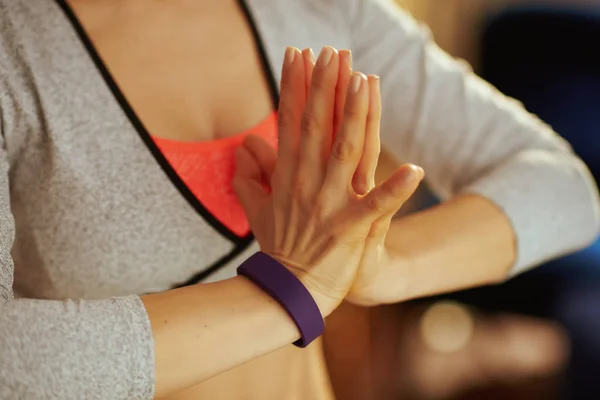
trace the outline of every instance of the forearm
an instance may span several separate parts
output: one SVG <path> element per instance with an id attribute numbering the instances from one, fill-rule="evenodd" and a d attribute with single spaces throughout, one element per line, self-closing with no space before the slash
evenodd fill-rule
<path id="1" fill-rule="evenodd" d="M 516 255 L 515 235 L 509 221 L 502 211 L 490 201 L 478 195 L 462 195 L 430 209 L 393 220 L 386 242 L 388 249 L 389 259 L 377 276 L 372 292 L 376 294 L 378 302 L 390 303 L 498 282 L 507 277 Z"/>
<path id="2" fill-rule="evenodd" d="M 156 397 L 161 397 L 193 385 L 293 342 L 300 337 L 297 327 L 283 308 L 274 300 L 243 276 L 211 284 L 198 285 L 146 296 L 142 298 L 150 319 L 154 338 L 156 374 Z"/>
<path id="3" fill-rule="evenodd" d="M 197 285 L 141 297 L 134 296 L 100 300 L 61 301 L 0 298 L 0 360 L 8 360 L 2 366 L 0 377 L 0 398 L 44 399 L 49 398 L 80 399 L 84 398 L 97 399 L 148 399 L 153 393 L 157 397 L 165 396 L 203 381 L 220 373 L 292 343 L 300 337 L 299 330 L 284 308 L 244 276 L 215 283 Z M 317 304 L 328 312 L 318 294 L 311 293 Z"/>

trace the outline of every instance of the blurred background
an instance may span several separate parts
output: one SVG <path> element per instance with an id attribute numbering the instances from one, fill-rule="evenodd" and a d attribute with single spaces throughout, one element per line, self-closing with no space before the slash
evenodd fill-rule
<path id="1" fill-rule="evenodd" d="M 398 4 L 429 26 L 438 44 L 453 55 L 468 61 L 477 73 L 508 95 L 520 100 L 527 109 L 547 122 L 568 141 L 588 165 L 597 182 L 600 177 L 600 0 L 398 0 Z M 600 240 L 588 249 L 553 262 L 504 284 L 445 296 L 440 299 L 456 301 L 488 313 L 511 312 L 553 320 L 564 326 L 569 338 L 571 354 L 564 372 L 551 377 L 493 385 L 468 394 L 460 394 L 457 398 L 480 399 L 600 399 Z M 424 189 L 412 205 L 412 210 L 433 205 L 437 200 Z M 381 174 L 397 163 L 385 155 Z"/>

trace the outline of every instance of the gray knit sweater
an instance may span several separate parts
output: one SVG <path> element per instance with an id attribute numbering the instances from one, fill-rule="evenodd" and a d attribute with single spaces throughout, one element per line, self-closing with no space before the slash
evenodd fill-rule
<path id="1" fill-rule="evenodd" d="M 256 248 L 250 238 L 238 238 L 214 220 L 190 193 L 149 140 L 149 136 L 101 64 L 81 30 L 55 0 L 0 0 L 0 399 L 151 399 L 154 376 L 153 342 L 147 315 L 138 294 L 165 290 L 187 281 L 216 280 L 233 276 L 235 266 Z M 429 184 L 443 199 L 464 192 L 478 193 L 492 200 L 507 213 L 518 237 L 518 254 L 514 273 L 585 245 L 595 237 L 599 227 L 598 196 L 589 173 L 563 140 L 515 101 L 508 100 L 434 45 L 427 32 L 384 0 L 251 0 L 247 1 L 264 53 L 264 63 L 276 83 L 285 46 L 320 48 L 324 44 L 353 49 L 355 68 L 382 76 L 384 110 L 381 140 L 398 158 L 424 166 Z"/>

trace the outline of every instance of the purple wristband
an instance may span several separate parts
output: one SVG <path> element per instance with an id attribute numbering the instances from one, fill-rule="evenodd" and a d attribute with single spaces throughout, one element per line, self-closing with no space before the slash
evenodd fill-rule
<path id="1" fill-rule="evenodd" d="M 323 334 L 324 328 L 323 318 L 317 305 L 310 293 L 300 280 L 284 266 L 272 257 L 262 252 L 257 252 L 249 258 L 237 268 L 237 273 L 249 279 L 281 304 L 289 314 L 296 324 L 301 334 L 301 338 L 293 344 L 303 348 Z"/>

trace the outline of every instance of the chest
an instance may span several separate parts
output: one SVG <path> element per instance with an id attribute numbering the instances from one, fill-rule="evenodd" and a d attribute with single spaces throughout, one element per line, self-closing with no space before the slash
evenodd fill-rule
<path id="1" fill-rule="evenodd" d="M 260 52 L 262 44 L 254 29 L 252 16 L 244 3 L 236 0 L 217 2 L 201 1 L 191 2 L 187 7 L 176 2 L 172 4 L 161 2 L 159 6 L 152 2 L 129 9 L 126 4 L 120 6 L 76 0 L 72 0 L 70 4 L 99 57 L 114 79 L 120 90 L 148 131 L 154 136 L 181 141 L 203 141 L 227 137 L 248 129 L 264 119 L 274 107 L 270 67 Z"/>

